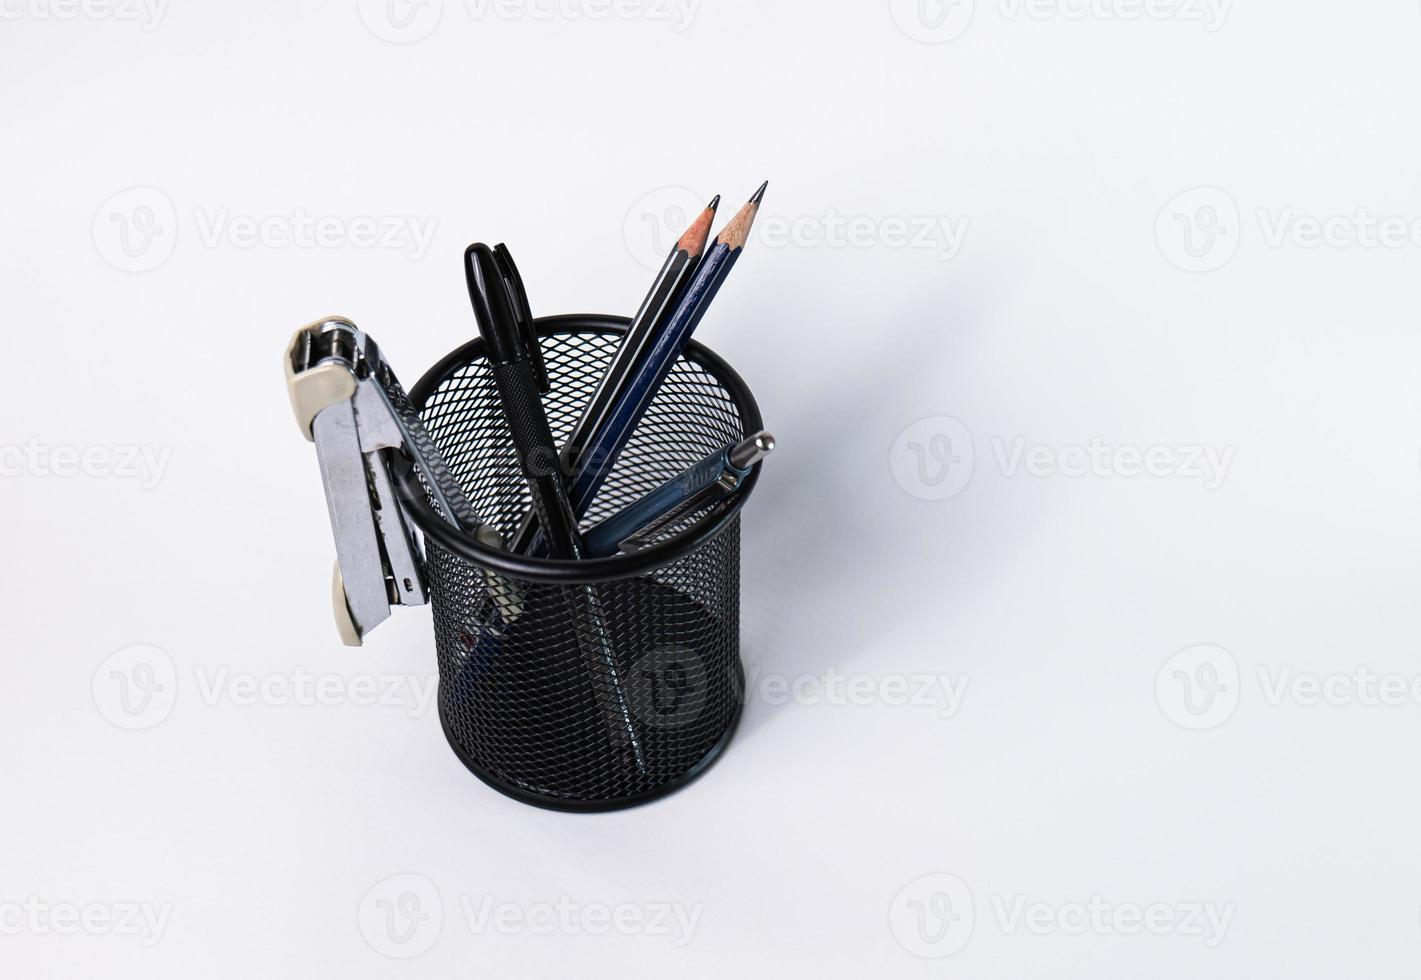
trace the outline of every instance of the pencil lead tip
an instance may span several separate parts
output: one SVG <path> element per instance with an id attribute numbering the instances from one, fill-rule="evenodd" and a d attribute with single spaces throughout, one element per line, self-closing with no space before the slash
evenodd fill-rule
<path id="1" fill-rule="evenodd" d="M 721 199 L 721 197 L 718 193 L 710 202 L 707 206 L 707 210 L 716 211 Z"/>
<path id="2" fill-rule="evenodd" d="M 759 205 L 761 202 L 768 186 L 768 180 L 766 180 L 750 199 L 749 203 Z"/>

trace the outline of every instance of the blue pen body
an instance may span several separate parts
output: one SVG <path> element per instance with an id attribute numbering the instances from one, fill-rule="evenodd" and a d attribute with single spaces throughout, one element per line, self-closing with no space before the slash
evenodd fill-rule
<path id="1" fill-rule="evenodd" d="M 728 449 L 713 453 L 675 477 L 592 528 L 583 537 L 589 557 L 606 557 L 617 553 L 621 542 L 646 524 L 711 486 L 728 473 L 738 480 L 750 473 L 750 468 L 740 469 L 732 466 Z"/>
<path id="2" fill-rule="evenodd" d="M 743 249 L 717 243 L 707 254 L 674 314 L 658 337 L 611 413 L 607 423 L 588 443 L 569 494 L 574 512 L 580 519 L 586 513 L 598 490 L 696 327 Z"/>

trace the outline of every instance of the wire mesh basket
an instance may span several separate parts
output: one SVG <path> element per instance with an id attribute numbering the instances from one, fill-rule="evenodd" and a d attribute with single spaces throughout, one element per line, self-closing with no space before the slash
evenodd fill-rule
<path id="1" fill-rule="evenodd" d="M 636 805 L 675 790 L 704 771 L 725 747 L 740 716 L 744 683 L 739 653 L 739 512 L 758 478 L 758 465 L 737 491 L 712 509 L 667 528 L 647 547 L 634 553 L 570 563 L 513 554 L 452 529 L 411 476 L 402 488 L 411 517 L 425 535 L 440 679 L 439 708 L 444 732 L 458 757 L 481 779 L 514 798 L 555 809 L 604 810 Z M 584 531 L 708 455 L 762 428 L 759 412 L 747 387 L 726 362 L 693 341 L 671 371 L 581 523 Z M 450 469 L 483 520 L 511 540 L 530 505 L 529 493 L 507 434 L 491 369 L 478 339 L 447 356 L 421 379 L 410 395 Z M 615 316 L 579 315 L 541 318 L 537 326 L 552 388 L 542 399 L 556 441 L 563 443 L 610 362 L 629 321 Z"/>

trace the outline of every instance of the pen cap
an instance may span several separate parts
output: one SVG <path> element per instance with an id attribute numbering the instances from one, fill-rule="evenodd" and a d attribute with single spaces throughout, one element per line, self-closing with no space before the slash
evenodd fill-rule
<path id="1" fill-rule="evenodd" d="M 522 355 L 523 337 L 511 302 L 503 264 L 499 261 L 493 249 L 483 243 L 474 243 L 467 247 L 465 254 L 465 271 L 467 288 L 481 337 L 488 346 L 490 360 L 496 363 L 506 363 L 519 359 Z"/>
<path id="2" fill-rule="evenodd" d="M 760 430 L 734 446 L 728 451 L 728 461 L 736 470 L 745 470 L 761 460 L 775 448 L 775 437 L 767 430 Z"/>

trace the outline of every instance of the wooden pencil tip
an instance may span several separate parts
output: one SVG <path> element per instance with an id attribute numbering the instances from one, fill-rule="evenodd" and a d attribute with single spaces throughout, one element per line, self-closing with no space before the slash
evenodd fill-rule
<path id="1" fill-rule="evenodd" d="M 693 258 L 699 257 L 704 252 L 720 197 L 718 194 L 706 208 L 702 210 L 677 242 L 676 249 L 684 250 Z"/>
<path id="2" fill-rule="evenodd" d="M 760 202 L 768 185 L 767 180 L 757 191 L 755 195 L 729 220 L 715 240 L 717 244 L 723 244 L 733 249 L 742 248 L 748 240 L 750 230 L 759 208 Z"/>

